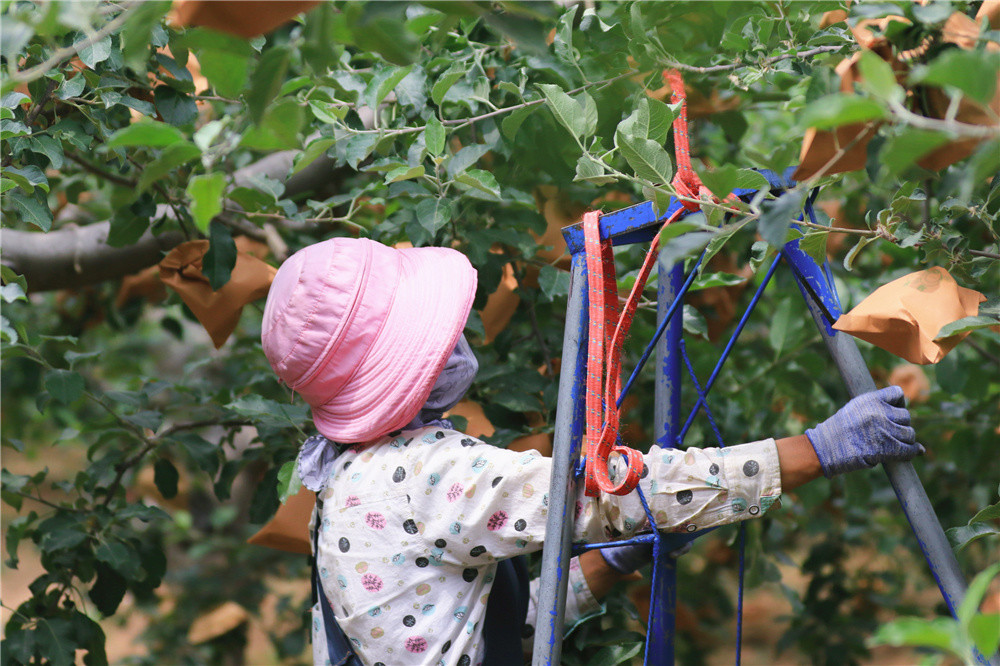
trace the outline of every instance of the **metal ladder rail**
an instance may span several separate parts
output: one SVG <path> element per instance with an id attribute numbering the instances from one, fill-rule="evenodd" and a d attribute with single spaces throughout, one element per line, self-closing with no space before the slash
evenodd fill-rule
<path id="1" fill-rule="evenodd" d="M 546 533 L 558 537 L 547 536 L 542 555 L 541 584 L 539 588 L 538 609 L 532 662 L 534 666 L 554 666 L 560 663 L 569 562 L 572 555 L 573 515 L 577 486 L 575 471 L 579 460 L 584 428 L 584 401 L 588 316 L 586 261 L 583 252 L 582 238 L 574 239 L 571 227 L 564 230 L 572 257 L 570 289 L 564 335 L 556 418 L 553 441 L 552 481 L 549 494 Z M 656 215 L 652 203 L 646 202 L 601 218 L 602 237 L 610 237 L 615 245 L 650 241 L 658 228 L 658 222 L 673 212 L 673 206 L 662 215 Z M 669 634 L 669 642 L 672 646 L 673 611 L 671 607 L 656 615 L 664 618 L 663 635 Z M 672 561 L 664 568 L 672 568 Z"/>
<path id="2" fill-rule="evenodd" d="M 553 452 L 553 482 L 550 491 L 547 533 L 560 535 L 557 540 L 547 539 L 543 550 L 542 575 L 538 604 L 539 614 L 532 665 L 536 666 L 560 663 L 568 566 L 571 555 L 573 514 L 567 510 L 568 500 L 576 495 L 575 468 L 580 455 L 583 427 L 583 377 L 586 365 L 585 348 L 587 321 L 586 270 L 581 244 L 574 247 L 571 227 L 563 230 L 572 251 L 571 289 L 568 303 Z M 911 463 L 893 463 L 884 467 L 952 615 L 965 594 L 966 585 L 956 559 Z M 840 310 L 827 273 L 798 249 L 798 241 L 791 241 L 781 253 L 791 267 L 811 313 L 852 397 L 876 388 L 853 338 L 833 331 L 829 318 Z M 654 565 L 654 586 L 660 603 L 650 609 L 649 640 L 657 641 L 649 653 L 650 663 L 673 664 L 673 624 L 676 595 L 676 568 L 667 548 L 658 548 L 660 555 Z M 656 344 L 658 353 L 656 435 L 658 443 L 676 441 L 680 374 L 673 338 L 680 335 L 672 323 L 667 334 Z M 601 218 L 602 236 L 611 237 L 615 245 L 650 240 L 659 221 L 671 213 L 673 206 L 662 216 L 657 216 L 651 203 L 643 203 Z M 661 264 L 658 274 L 663 297 L 676 290 L 677 266 L 667 272 Z M 786 178 L 767 172 L 768 181 L 777 189 L 794 185 Z M 980 663 L 997 665 L 997 661 L 980 657 Z M 658 303 L 669 304 L 673 299 L 659 298 Z M 753 192 L 746 190 L 736 193 L 742 196 Z"/>

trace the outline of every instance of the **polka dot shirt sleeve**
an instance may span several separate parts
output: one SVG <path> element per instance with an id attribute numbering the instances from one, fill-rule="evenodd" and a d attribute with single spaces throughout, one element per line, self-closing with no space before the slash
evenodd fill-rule
<path id="1" fill-rule="evenodd" d="M 433 458 L 421 472 L 427 488 L 410 494 L 414 512 L 423 518 L 422 534 L 430 543 L 438 539 L 464 544 L 463 547 L 449 547 L 447 555 L 463 566 L 481 566 L 495 560 L 541 550 L 545 534 L 551 462 L 535 451 L 517 452 L 502 449 L 457 434 L 439 442 Z"/>
<path id="2" fill-rule="evenodd" d="M 693 531 L 761 516 L 781 497 L 780 471 L 776 445 L 773 439 L 760 441 L 723 448 L 662 449 L 654 446 L 644 458 L 646 466 L 640 484 L 659 529 L 671 531 Z M 577 539 L 601 529 L 605 540 L 631 535 L 650 528 L 647 517 L 636 493 L 624 496 L 603 495 L 597 498 L 586 498 L 581 491 L 577 507 Z M 625 461 L 618 459 L 616 468 L 612 468 L 612 475 L 623 473 Z"/>

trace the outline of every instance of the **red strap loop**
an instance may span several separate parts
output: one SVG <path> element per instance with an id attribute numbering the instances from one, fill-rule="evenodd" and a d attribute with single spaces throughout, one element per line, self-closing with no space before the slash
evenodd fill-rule
<path id="1" fill-rule="evenodd" d="M 659 251 L 659 231 L 652 241 L 636 280 L 620 314 L 616 276 L 611 239 L 601 240 L 599 224 L 600 212 L 592 211 L 583 216 L 586 264 L 588 273 L 589 329 L 586 398 L 586 446 L 585 491 L 588 496 L 596 496 L 601 492 L 618 495 L 629 494 L 638 484 L 644 464 L 641 453 L 629 447 L 617 445 L 620 417 L 617 401 L 621 388 L 621 355 L 623 342 L 629 331 L 639 300 Z M 682 196 L 694 199 L 705 193 L 711 196 L 691 167 L 687 128 L 686 97 L 680 72 L 666 69 L 663 76 L 672 86 L 672 103 L 681 103 L 680 114 L 673 124 L 677 170 L 671 186 Z M 626 458 L 628 468 L 623 478 L 611 480 L 607 461 L 613 452 Z M 682 201 L 683 206 L 664 222 L 665 226 L 680 218 L 682 212 L 700 209 L 695 201 Z"/>

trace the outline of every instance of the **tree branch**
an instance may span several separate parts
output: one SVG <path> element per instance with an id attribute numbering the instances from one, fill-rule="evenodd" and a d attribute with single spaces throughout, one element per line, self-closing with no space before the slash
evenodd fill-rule
<path id="1" fill-rule="evenodd" d="M 545 97 L 534 100 L 502 108 L 476 116 L 465 118 L 442 120 L 442 125 L 463 127 L 486 119 L 518 110 L 544 104 Z M 352 130 L 351 134 L 365 134 L 396 135 L 413 133 L 423 131 L 426 125 L 412 127 L 389 129 Z M 566 92 L 569 96 L 596 86 L 603 86 L 638 74 L 638 70 L 629 70 L 628 72 L 606 79 L 589 83 Z"/>
<path id="2" fill-rule="evenodd" d="M 960 138 L 969 138 L 986 139 L 1000 137 L 1000 125 L 975 125 L 948 118 L 944 119 L 931 118 L 914 113 L 898 102 L 889 101 L 890 111 L 904 123 L 913 127 L 945 133 Z"/>
<path id="3" fill-rule="evenodd" d="M 68 225 L 47 233 L 0 228 L 0 241 L 3 251 L 0 261 L 25 277 L 30 293 L 78 287 L 120 278 L 156 264 L 162 259 L 163 254 L 187 239 L 180 231 L 171 231 L 156 235 L 148 231 L 133 245 L 117 248 L 106 245 L 111 221 L 103 221 L 83 226 Z M 339 170 L 332 159 L 322 156 L 297 174 L 288 176 L 296 151 L 282 151 L 265 157 L 236 171 L 233 179 L 237 185 L 249 184 L 251 178 L 262 176 L 283 180 L 285 184 L 285 196 L 292 198 L 316 192 L 321 194 L 338 183 Z M 157 207 L 155 218 L 174 216 L 170 206 L 162 204 Z M 90 164 L 93 173 L 100 168 Z M 101 177 L 110 175 L 102 172 Z"/>
<path id="4" fill-rule="evenodd" d="M 796 52 L 783 54 L 764 59 L 760 64 L 767 66 L 788 59 L 802 59 L 825 53 L 835 52 L 844 49 L 846 45 L 827 45 Z M 699 73 L 709 73 L 731 71 L 741 67 L 752 66 L 759 63 L 743 62 L 703 67 L 693 66 L 674 61 L 668 63 L 669 67 L 684 71 Z"/>
<path id="5" fill-rule="evenodd" d="M 109 172 L 97 166 L 70 152 L 64 152 L 65 157 L 78 165 L 86 171 L 92 174 L 111 182 L 127 188 L 134 188 L 136 185 L 136 181 L 124 177 L 120 175 Z"/>
<path id="6" fill-rule="evenodd" d="M 983 257 L 1000 260 L 1000 254 L 986 251 L 970 249 L 968 250 L 969 254 L 979 257 Z"/>
<path id="7" fill-rule="evenodd" d="M 41 63 L 27 69 L 18 71 L 10 75 L 9 80 L 18 83 L 27 83 L 40 78 L 51 69 L 67 59 L 77 55 L 83 49 L 97 43 L 123 26 L 131 13 L 140 3 L 129 7 L 99 30 L 88 37 L 67 47 L 59 48 L 47 59 Z"/>

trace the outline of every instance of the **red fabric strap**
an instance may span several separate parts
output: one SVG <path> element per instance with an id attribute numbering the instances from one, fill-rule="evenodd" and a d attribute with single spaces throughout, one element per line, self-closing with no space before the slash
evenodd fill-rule
<path id="1" fill-rule="evenodd" d="M 654 237 L 630 294 L 620 313 L 612 244 L 610 239 L 601 240 L 599 222 L 601 213 L 594 211 L 585 214 L 583 219 L 586 265 L 588 274 L 589 328 L 586 398 L 586 446 L 585 491 L 588 496 L 596 496 L 601 492 L 618 495 L 629 494 L 638 484 L 644 465 L 641 452 L 617 444 L 620 421 L 620 414 L 617 403 L 621 385 L 621 356 L 623 343 L 628 334 L 638 302 L 659 251 L 659 232 Z M 683 196 L 697 198 L 705 189 L 691 166 L 687 130 L 686 97 L 680 73 L 675 70 L 664 71 L 664 77 L 672 86 L 672 103 L 681 103 L 680 113 L 673 126 L 674 130 L 677 172 L 672 182 L 674 189 Z M 628 467 L 624 477 L 614 480 L 610 478 L 608 459 L 613 452 L 626 458 Z M 688 201 L 664 222 L 663 227 L 678 219 L 685 210 L 698 210 L 698 203 Z"/>

